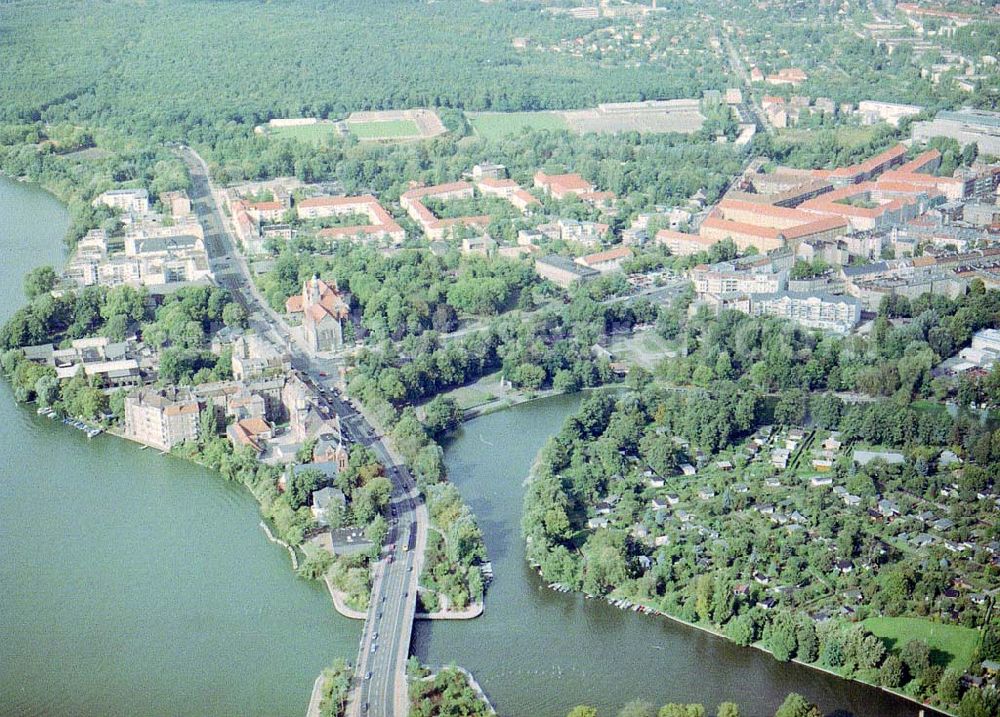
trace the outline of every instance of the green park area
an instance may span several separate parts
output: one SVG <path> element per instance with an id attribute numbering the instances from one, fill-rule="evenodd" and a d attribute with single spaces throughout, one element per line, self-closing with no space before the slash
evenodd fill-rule
<path id="1" fill-rule="evenodd" d="M 314 124 L 290 126 L 269 127 L 267 133 L 270 138 L 283 139 L 288 138 L 319 145 L 324 143 L 329 138 L 336 136 L 335 124 L 327 122 L 321 122 Z"/>
<path id="2" fill-rule="evenodd" d="M 569 129 L 568 124 L 561 114 L 554 112 L 518 112 L 502 113 L 486 112 L 484 113 L 471 113 L 467 115 L 470 123 L 477 134 L 487 139 L 495 139 L 509 135 L 519 135 L 526 131 L 543 130 L 549 130 L 556 131 Z"/>
<path id="3" fill-rule="evenodd" d="M 466 410 L 480 406 L 496 399 L 504 393 L 499 383 L 503 373 L 499 371 L 482 377 L 476 382 L 454 389 L 446 394 L 452 398 L 460 409 Z"/>
<path id="4" fill-rule="evenodd" d="M 863 626 L 885 642 L 887 648 L 897 652 L 910 640 L 922 640 L 930 647 L 932 662 L 944 668 L 953 668 L 963 673 L 970 665 L 979 639 L 979 631 L 958 625 L 936 623 L 922 618 L 898 617 L 874 617 L 864 620 Z"/>
<path id="5" fill-rule="evenodd" d="M 399 138 L 418 137 L 422 133 L 414 120 L 402 119 L 400 120 L 391 120 L 367 122 L 352 122 L 347 125 L 351 133 L 361 140 L 376 139 Z"/>
<path id="6" fill-rule="evenodd" d="M 610 341 L 608 348 L 611 352 L 615 360 L 630 361 L 648 370 L 653 370 L 655 366 L 664 356 L 673 355 L 670 343 L 651 330 L 616 337 Z"/>
<path id="7" fill-rule="evenodd" d="M 876 126 L 859 126 L 846 125 L 833 128 L 824 128 L 823 132 L 826 137 L 833 140 L 837 145 L 849 148 L 862 147 L 871 142 L 876 133 Z M 790 128 L 777 131 L 776 143 L 780 144 L 803 145 L 814 144 L 817 140 L 817 131 L 813 129 Z"/>

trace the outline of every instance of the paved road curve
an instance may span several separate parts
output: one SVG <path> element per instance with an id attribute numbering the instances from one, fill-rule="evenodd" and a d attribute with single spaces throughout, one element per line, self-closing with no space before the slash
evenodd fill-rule
<path id="1" fill-rule="evenodd" d="M 191 200 L 205 231 L 209 259 L 218 284 L 231 290 L 247 310 L 255 331 L 291 353 L 293 367 L 313 392 L 313 400 L 339 415 L 347 437 L 353 441 L 371 447 L 382 462 L 392 485 L 390 532 L 384 557 L 374 566 L 372 596 L 359 648 L 354 689 L 348 711 L 351 716 L 404 717 L 408 711 L 406 669 L 416 605 L 417 582 L 421 572 L 429 518 L 426 507 L 415 488 L 412 476 L 399 458 L 375 432 L 368 420 L 351 403 L 339 396 L 332 386 L 336 373 L 332 359 L 318 357 L 277 313 L 270 309 L 252 281 L 249 266 L 237 250 L 233 232 L 221 209 L 221 194 L 212 184 L 205 161 L 190 148 L 182 147 L 179 151 L 190 171 L 192 182 Z"/>

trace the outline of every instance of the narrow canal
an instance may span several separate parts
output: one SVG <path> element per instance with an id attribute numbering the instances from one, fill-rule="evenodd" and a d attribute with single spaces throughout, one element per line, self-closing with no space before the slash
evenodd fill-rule
<path id="1" fill-rule="evenodd" d="M 525 562 L 520 523 L 524 480 L 539 448 L 578 404 L 578 397 L 557 397 L 479 418 L 465 425 L 446 449 L 445 459 L 450 475 L 478 517 L 497 576 L 488 593 L 486 614 L 475 621 L 460 623 L 417 623 L 413 639 L 418 656 L 430 664 L 458 663 L 474 673 L 503 716 L 564 717 L 573 706 L 583 703 L 598 707 L 602 715 L 613 715 L 627 701 L 641 697 L 659 705 L 668 702 L 703 702 L 711 715 L 720 701 L 737 701 L 744 716 L 770 717 L 789 691 L 800 692 L 829 712 L 840 709 L 861 717 L 913 717 L 919 711 L 914 705 L 876 690 L 797 665 L 778 663 L 767 655 L 667 620 L 618 610 L 602 602 L 548 590 Z"/>
<path id="2" fill-rule="evenodd" d="M 259 527 L 257 504 L 245 490 L 209 471 L 105 435 L 89 441 L 82 433 L 37 415 L 32 407 L 15 405 L 7 384 L 0 381 L 0 715 L 179 715 L 302 716 L 316 675 L 337 655 L 354 659 L 361 626 L 336 614 L 324 589 L 292 575 L 286 550 L 268 542 Z M 22 276 L 40 264 L 62 265 L 67 214 L 55 199 L 38 188 L 0 178 L 0 320 L 5 320 L 22 302 Z"/>

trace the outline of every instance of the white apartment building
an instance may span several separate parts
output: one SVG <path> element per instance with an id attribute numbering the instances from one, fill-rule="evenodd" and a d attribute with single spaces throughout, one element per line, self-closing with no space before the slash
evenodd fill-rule
<path id="1" fill-rule="evenodd" d="M 811 294 L 787 292 L 781 292 L 773 294 L 752 296 L 750 304 L 750 314 L 756 316 L 765 315 L 788 319 L 804 327 L 844 333 L 850 332 L 860 321 L 861 305 L 857 299 L 847 296 L 837 296 L 825 294 Z"/>
<path id="2" fill-rule="evenodd" d="M 93 205 L 97 206 L 102 204 L 112 208 L 118 209 L 124 212 L 142 215 L 148 213 L 150 209 L 149 196 L 146 188 L 138 189 L 117 189 L 107 191 L 101 194 L 94 200 Z"/>

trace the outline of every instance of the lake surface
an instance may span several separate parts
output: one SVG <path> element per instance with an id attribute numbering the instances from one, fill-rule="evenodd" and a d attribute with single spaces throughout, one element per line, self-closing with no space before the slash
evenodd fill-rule
<path id="1" fill-rule="evenodd" d="M 294 577 L 284 548 L 268 543 L 259 527 L 257 504 L 246 491 L 201 468 L 107 436 L 88 441 L 83 434 L 36 415 L 32 406 L 16 406 L 5 383 L 0 386 L 0 716 L 235 715 L 274 717 L 303 715 L 315 675 L 338 655 L 354 660 L 360 625 L 337 616 L 321 587 Z M 414 651 L 431 665 L 456 662 L 472 670 L 505 716 L 563 717 L 573 704 L 591 703 L 611 715 L 628 699 L 704 702 L 711 711 L 720 700 L 736 700 L 749 717 L 770 716 L 788 691 L 799 691 L 829 710 L 844 707 L 858 716 L 900 717 L 917 714 L 913 706 L 879 692 L 788 664 L 670 622 L 615 610 L 603 603 L 548 591 L 525 563 L 519 528 L 524 479 L 538 449 L 577 405 L 576 397 L 560 397 L 481 418 L 466 425 L 446 450 L 449 473 L 478 516 L 497 573 L 483 618 L 463 623 L 416 623 Z M 62 265 L 66 213 L 57 201 L 40 189 L 0 178 L 0 321 L 22 304 L 21 279 L 29 269 L 42 264 Z"/>
<path id="2" fill-rule="evenodd" d="M 912 717 L 919 709 L 884 692 L 839 679 L 799 665 L 778 663 L 769 656 L 665 619 L 618 610 L 601 601 L 550 591 L 525 561 L 520 526 L 524 480 L 539 449 L 578 404 L 579 397 L 560 397 L 525 405 L 470 421 L 446 449 L 445 458 L 451 480 L 456 484 L 480 521 L 497 578 L 488 590 L 486 614 L 477 620 L 459 623 L 417 623 L 414 635 L 415 652 L 428 664 L 457 663 L 472 670 L 503 716 L 564 717 L 573 706 L 583 703 L 598 707 L 602 715 L 613 715 L 627 701 L 640 697 L 659 705 L 669 702 L 699 702 L 712 714 L 720 701 L 736 701 L 745 717 L 770 717 L 789 691 L 798 691 L 829 712 L 842 708 L 859 717 Z"/>
<path id="3" fill-rule="evenodd" d="M 324 588 L 293 576 L 286 549 L 268 542 L 260 528 L 257 504 L 246 490 L 194 465 L 104 435 L 89 442 L 82 433 L 37 415 L 32 406 L 16 406 L 6 382 L 0 384 L 0 715 L 94 715 L 242 715 L 268 717 L 303 716 L 316 675 L 337 656 L 355 659 L 361 624 L 337 616 Z M 46 263 L 61 267 L 67 214 L 55 199 L 38 188 L 0 178 L 0 320 L 6 319 L 23 301 L 21 278 L 30 268 Z"/>

